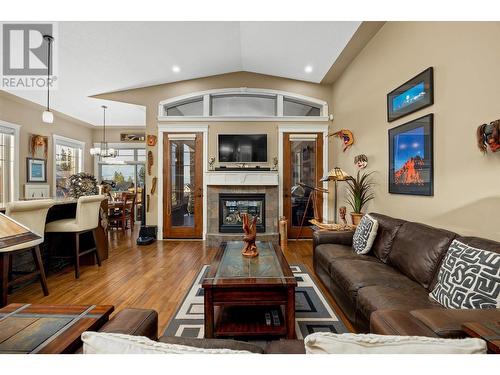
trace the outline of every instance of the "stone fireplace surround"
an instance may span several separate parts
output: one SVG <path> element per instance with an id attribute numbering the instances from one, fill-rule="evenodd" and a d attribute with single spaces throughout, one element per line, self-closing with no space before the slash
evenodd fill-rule
<path id="1" fill-rule="evenodd" d="M 278 229 L 279 201 L 277 173 L 269 172 L 265 174 L 260 172 L 249 172 L 243 173 L 236 172 L 213 173 L 209 172 L 206 174 L 207 180 L 207 229 L 206 238 L 208 247 L 218 247 L 222 241 L 242 240 L 243 233 L 219 233 L 219 193 L 228 193 L 239 194 L 256 193 L 265 194 L 265 233 L 257 233 L 257 241 L 270 241 L 277 244 L 279 240 Z M 263 184 L 259 184 L 260 179 L 264 174 L 264 179 Z"/>

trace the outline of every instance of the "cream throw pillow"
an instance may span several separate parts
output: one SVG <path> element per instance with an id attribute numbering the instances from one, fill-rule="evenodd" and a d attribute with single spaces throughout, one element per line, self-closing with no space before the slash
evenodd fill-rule
<path id="1" fill-rule="evenodd" d="M 146 337 L 112 333 L 106 333 L 92 332 L 88 331 L 83 333 L 81 337 L 83 342 L 83 353 L 86 354 L 253 354 L 248 351 L 241 351 L 226 349 L 204 349 L 181 345 L 170 344 L 153 341 Z"/>
<path id="2" fill-rule="evenodd" d="M 309 335 L 305 339 L 305 348 L 307 354 L 486 354 L 486 341 L 474 338 L 456 339 L 446 339 L 415 336 L 399 336 L 368 334 L 354 334 L 350 333 L 342 334 L 320 332 Z"/>

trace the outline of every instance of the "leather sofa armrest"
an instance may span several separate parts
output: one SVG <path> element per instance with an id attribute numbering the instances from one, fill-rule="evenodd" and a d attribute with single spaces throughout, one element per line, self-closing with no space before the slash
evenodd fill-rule
<path id="1" fill-rule="evenodd" d="M 149 309 L 126 308 L 126 309 L 120 311 L 99 330 L 99 332 L 118 333 L 139 336 L 144 336 L 156 341 L 158 338 L 158 314 L 155 310 Z"/>
<path id="2" fill-rule="evenodd" d="M 500 321 L 500 309 L 443 309 L 421 309 L 411 311 L 411 315 L 423 323 L 439 336 L 445 338 L 457 338 L 466 337 L 466 334 L 462 330 L 462 324 L 469 322 L 496 322 Z"/>
<path id="3" fill-rule="evenodd" d="M 353 237 L 354 231 L 336 231 L 316 230 L 313 234 L 313 248 L 319 245 L 324 244 L 339 244 L 343 245 L 352 246 Z"/>

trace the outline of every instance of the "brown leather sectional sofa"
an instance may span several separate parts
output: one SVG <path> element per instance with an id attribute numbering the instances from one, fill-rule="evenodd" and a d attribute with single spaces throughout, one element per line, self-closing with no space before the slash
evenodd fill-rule
<path id="1" fill-rule="evenodd" d="M 314 233 L 313 244 L 314 269 L 354 327 L 361 332 L 369 332 L 382 334 L 415 335 L 437 337 L 460 337 L 464 335 L 461 329 L 461 323 L 475 321 L 500 321 L 500 309 L 453 310 L 444 308 L 427 296 L 435 286 L 441 263 L 452 241 L 456 239 L 471 246 L 500 253 L 500 243 L 475 237 L 462 237 L 455 233 L 418 223 L 410 222 L 375 213 L 371 213 L 379 224 L 377 236 L 370 253 L 366 255 L 355 254 L 351 248 L 353 232 L 333 232 L 319 231 Z"/>

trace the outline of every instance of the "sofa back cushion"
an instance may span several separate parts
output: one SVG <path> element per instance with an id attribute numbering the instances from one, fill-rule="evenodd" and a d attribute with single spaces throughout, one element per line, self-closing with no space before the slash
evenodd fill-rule
<path id="1" fill-rule="evenodd" d="M 417 282 L 425 288 L 429 290 L 431 284 L 441 262 L 451 243 L 456 236 L 455 233 L 445 230 L 431 227 L 420 223 L 406 222 L 399 229 L 394 240 L 392 248 L 389 254 L 388 263 L 410 278 Z"/>
<path id="2" fill-rule="evenodd" d="M 378 228 L 377 235 L 373 244 L 372 247 L 374 255 L 383 262 L 387 264 L 388 257 L 392 247 L 393 242 L 397 232 L 400 228 L 406 221 L 399 219 L 376 213 L 369 213 L 373 218 L 378 221 Z"/>

